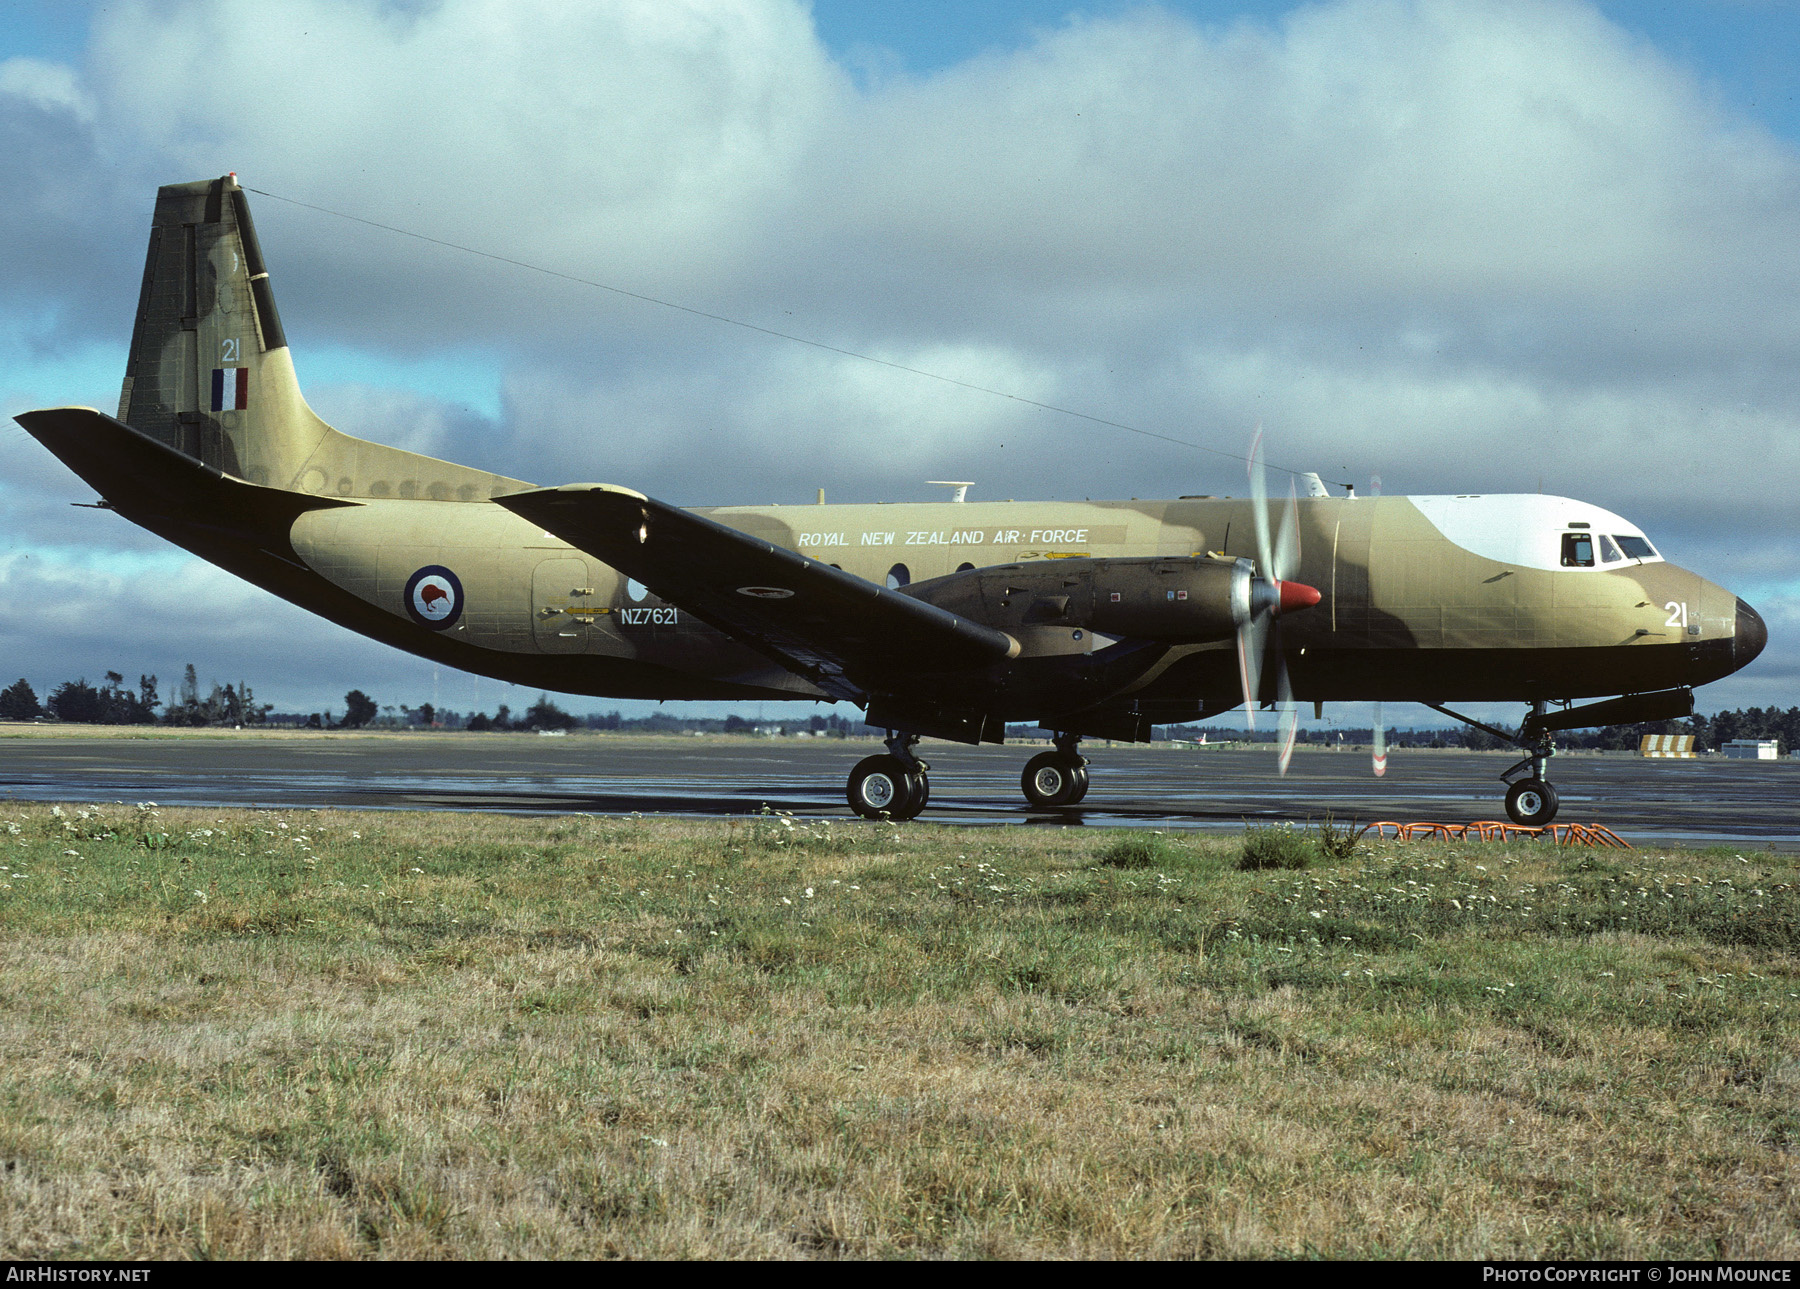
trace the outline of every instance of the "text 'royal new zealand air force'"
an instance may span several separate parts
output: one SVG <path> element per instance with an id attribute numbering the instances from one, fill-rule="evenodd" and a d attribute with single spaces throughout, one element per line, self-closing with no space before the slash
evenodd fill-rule
<path id="1" fill-rule="evenodd" d="M 1089 528 L 1066 528 L 1057 529 L 1013 530 L 995 529 L 990 536 L 986 530 L 963 530 L 892 532 L 862 532 L 859 540 L 852 541 L 853 535 L 841 532 L 827 533 L 803 533 L 798 536 L 798 547 L 893 546 L 1043 544 L 1086 544 L 1089 539 Z"/>

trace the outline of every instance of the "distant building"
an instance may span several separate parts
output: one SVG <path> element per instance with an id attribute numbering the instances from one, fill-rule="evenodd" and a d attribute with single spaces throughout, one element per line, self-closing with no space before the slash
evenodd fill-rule
<path id="1" fill-rule="evenodd" d="M 1694 751 L 1694 735 L 1643 735 L 1640 741 L 1640 755 L 1644 757 L 1693 759 L 1696 755 Z"/>
<path id="2" fill-rule="evenodd" d="M 1722 755 L 1729 758 L 1746 759 L 1777 759 L 1779 754 L 1779 744 L 1777 740 L 1763 740 L 1742 739 L 1725 742 L 1720 749 Z"/>

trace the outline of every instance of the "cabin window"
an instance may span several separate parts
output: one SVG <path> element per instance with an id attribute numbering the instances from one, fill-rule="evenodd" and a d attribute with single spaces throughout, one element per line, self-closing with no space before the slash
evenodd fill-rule
<path id="1" fill-rule="evenodd" d="M 1651 559 L 1658 558 L 1657 553 L 1649 542 L 1641 536 L 1617 535 L 1616 540 L 1626 557 L 1633 559 Z"/>
<path id="2" fill-rule="evenodd" d="M 886 578 L 886 584 L 889 589 L 900 589 L 910 584 L 910 571 L 904 563 L 897 563 L 888 570 Z"/>
<path id="3" fill-rule="evenodd" d="M 1586 532 L 1568 532 L 1563 535 L 1561 562 L 1564 567 L 1594 567 L 1595 561 L 1592 536 Z"/>
<path id="4" fill-rule="evenodd" d="M 1603 534 L 1598 536 L 1601 563 L 1612 563 L 1621 561 L 1623 557 L 1612 538 Z"/>

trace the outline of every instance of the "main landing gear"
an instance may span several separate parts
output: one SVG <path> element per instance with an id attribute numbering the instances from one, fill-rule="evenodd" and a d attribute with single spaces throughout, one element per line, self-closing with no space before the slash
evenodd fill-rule
<path id="1" fill-rule="evenodd" d="M 1081 801 L 1088 792 L 1089 782 L 1086 759 L 1078 753 L 1079 735 L 1056 733 L 1053 739 L 1055 750 L 1034 756 L 1024 767 L 1021 782 L 1024 795 L 1032 806 L 1040 809 L 1071 806 Z"/>
<path id="2" fill-rule="evenodd" d="M 1532 703 L 1532 711 L 1517 734 L 1512 734 L 1455 712 L 1439 704 L 1425 704 L 1473 727 L 1494 735 L 1526 751 L 1526 757 L 1508 768 L 1500 777 L 1508 786 L 1505 799 L 1506 812 L 1515 823 L 1525 826 L 1542 826 L 1551 823 L 1559 812 L 1559 796 L 1547 779 L 1547 764 L 1554 751 L 1549 734 L 1538 728 L 1548 705 L 1539 699 Z"/>
<path id="3" fill-rule="evenodd" d="M 866 819 L 902 822 L 916 818 L 930 801 L 929 765 L 918 758 L 913 751 L 919 736 L 888 730 L 886 740 L 887 752 L 865 758 L 851 771 L 846 790 L 847 803 L 856 814 Z M 1080 735 L 1057 733 L 1053 739 L 1055 750 L 1037 755 L 1026 764 L 1020 781 L 1025 797 L 1032 807 L 1040 809 L 1072 806 L 1084 799 L 1089 787 L 1088 762 L 1078 751 Z"/>
<path id="4" fill-rule="evenodd" d="M 929 799 L 928 765 L 911 751 L 919 736 L 889 730 L 885 741 L 889 753 L 869 757 L 858 763 L 849 776 L 847 787 L 847 802 L 855 813 L 867 819 L 900 822 L 915 818 L 925 807 Z"/>

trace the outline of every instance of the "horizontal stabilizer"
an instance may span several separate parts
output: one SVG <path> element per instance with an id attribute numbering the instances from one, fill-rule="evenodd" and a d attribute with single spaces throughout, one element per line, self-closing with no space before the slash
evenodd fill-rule
<path id="1" fill-rule="evenodd" d="M 359 503 L 260 486 L 236 479 L 91 408 L 71 407 L 19 413 L 15 420 L 86 482 L 117 512 L 138 522 L 159 519 L 234 531 L 261 544 L 273 539 L 285 545 L 287 531 L 298 516 L 309 510 L 354 505 Z"/>
<path id="2" fill-rule="evenodd" d="M 1015 656 L 1019 646 L 1011 636 L 716 522 L 622 488 L 587 483 L 496 497 L 496 502 L 635 579 L 662 598 L 783 663 L 835 697 L 861 701 L 870 693 L 904 688 L 908 678 L 971 671 Z"/>

